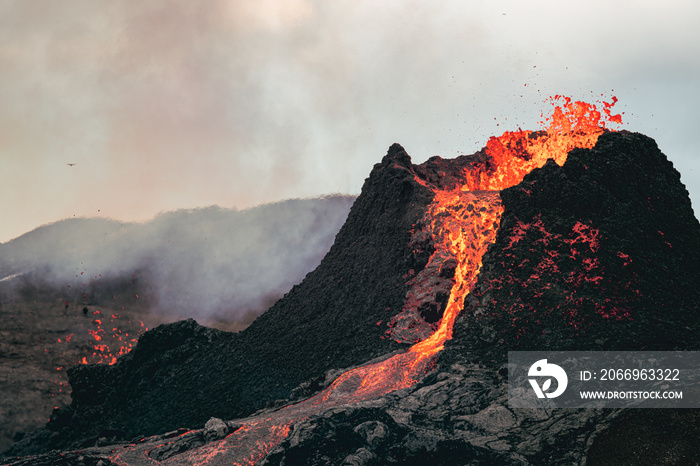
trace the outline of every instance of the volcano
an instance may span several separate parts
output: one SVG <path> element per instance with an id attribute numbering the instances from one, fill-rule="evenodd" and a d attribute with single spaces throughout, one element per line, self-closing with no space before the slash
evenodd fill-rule
<path id="1" fill-rule="evenodd" d="M 504 367 L 509 350 L 699 350 L 700 227 L 678 173 L 652 140 L 644 135 L 605 128 L 619 119 L 605 103 L 602 114 L 592 105 L 563 98 L 545 130 L 509 132 L 491 139 L 482 151 L 450 160 L 434 157 L 419 165 L 396 143 L 373 169 L 332 247 L 318 267 L 244 331 L 234 334 L 206 328 L 191 320 L 160 326 L 142 335 L 135 348 L 112 365 L 79 365 L 68 371 L 73 404 L 54 413 L 46 427 L 16 444 L 6 455 L 39 455 L 11 460 L 9 464 L 65 464 L 77 461 L 107 464 L 575 464 L 639 463 L 640 455 L 656 455 L 656 464 L 697 461 L 697 410 L 529 410 L 508 408 Z M 675 427 L 673 440 L 648 427 L 662 418 Z"/>

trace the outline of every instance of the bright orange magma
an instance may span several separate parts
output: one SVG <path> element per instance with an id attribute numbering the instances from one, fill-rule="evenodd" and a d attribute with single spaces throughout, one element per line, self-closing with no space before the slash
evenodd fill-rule
<path id="1" fill-rule="evenodd" d="M 610 110 L 617 100 L 614 96 L 611 103 L 603 102 L 603 115 L 599 112 L 596 105 L 580 101 L 572 101 L 569 97 L 556 96 L 550 99 L 554 105 L 553 114 L 542 123 L 548 124 L 544 130 L 535 132 L 524 130 L 506 132 L 499 137 L 491 137 L 487 143 L 486 152 L 492 159 L 496 168 L 494 172 L 478 171 L 465 173 L 465 183 L 463 188 L 471 191 L 480 190 L 501 190 L 518 184 L 528 172 L 543 165 L 551 157 L 561 166 L 565 162 L 568 152 L 575 148 L 593 148 L 600 134 L 605 131 L 607 123 L 621 124 L 621 115 L 612 115 Z"/>
<path id="2" fill-rule="evenodd" d="M 435 190 L 435 198 L 428 212 L 432 220 L 433 237 L 437 240 L 435 254 L 448 255 L 457 259 L 458 265 L 450 298 L 437 331 L 429 338 L 414 345 L 409 351 L 428 358 L 442 349 L 444 344 L 452 335 L 452 325 L 461 309 L 465 297 L 473 286 L 481 266 L 481 258 L 489 244 L 494 241 L 502 210 L 497 192 L 520 183 L 526 174 L 543 166 L 550 157 L 560 166 L 564 164 L 569 151 L 575 148 L 592 148 L 601 134 L 606 131 L 606 122 L 621 123 L 621 115 L 612 115 L 610 110 L 617 100 L 614 96 L 612 103 L 603 102 L 604 116 L 599 112 L 596 105 L 559 96 L 550 99 L 554 105 L 553 115 L 544 122 L 548 124 L 545 130 L 535 132 L 524 130 L 503 133 L 500 137 L 490 137 L 485 152 L 491 163 L 491 169 L 464 169 L 464 183 L 458 188 L 450 191 Z M 465 216 L 464 206 L 473 205 Z M 474 205 L 474 198 L 480 199 L 478 205 Z"/>
<path id="3" fill-rule="evenodd" d="M 410 387 L 423 377 L 430 368 L 435 356 L 452 336 L 452 327 L 463 305 L 464 299 L 476 282 L 483 254 L 495 238 L 502 212 L 499 191 L 518 184 L 528 172 L 543 166 L 550 157 L 560 165 L 565 162 L 568 152 L 575 148 L 592 148 L 601 134 L 607 130 L 606 123 L 621 123 L 621 115 L 612 115 L 610 110 L 617 100 L 614 96 L 612 103 L 603 102 L 603 114 L 592 104 L 557 96 L 551 99 L 554 106 L 553 116 L 545 120 L 545 129 L 537 132 L 520 130 L 489 138 L 485 151 L 489 163 L 465 170 L 462 185 L 452 190 L 443 190 L 416 176 L 416 181 L 434 191 L 434 200 L 425 213 L 435 247 L 431 261 L 456 260 L 458 264 L 450 297 L 437 330 L 428 338 L 415 344 L 407 351 L 380 362 L 359 367 L 343 374 L 325 390 L 305 401 L 262 416 L 255 416 L 242 421 L 247 424 L 216 444 L 182 454 L 173 464 L 183 461 L 206 464 L 215 457 L 217 463 L 227 461 L 233 464 L 254 464 L 288 434 L 292 423 L 333 407 L 375 399 L 395 390 Z M 122 452 L 116 462 L 125 465 L 126 454 Z"/>

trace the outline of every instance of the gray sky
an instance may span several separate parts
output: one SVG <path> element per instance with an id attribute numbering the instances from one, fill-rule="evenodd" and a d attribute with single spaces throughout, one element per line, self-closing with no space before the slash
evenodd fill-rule
<path id="1" fill-rule="evenodd" d="M 700 202 L 700 159 L 695 139 L 700 121 L 700 3 L 691 0 L 637 1 L 493 0 L 488 2 L 465 0 L 247 0 L 169 1 L 81 0 L 0 0 L 0 243 L 45 223 L 73 216 L 104 216 L 129 221 L 147 220 L 162 211 L 210 205 L 244 208 L 281 199 L 334 193 L 358 193 L 373 164 L 379 161 L 391 143 L 400 142 L 418 163 L 433 155 L 451 157 L 483 148 L 489 136 L 518 128 L 537 129 L 549 95 L 562 94 L 589 101 L 619 97 L 615 110 L 623 113 L 623 128 L 651 135 L 680 171 L 697 209 Z"/>

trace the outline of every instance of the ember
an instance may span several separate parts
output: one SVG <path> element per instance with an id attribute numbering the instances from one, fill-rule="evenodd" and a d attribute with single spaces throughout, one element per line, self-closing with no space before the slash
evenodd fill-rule
<path id="1" fill-rule="evenodd" d="M 96 328 L 87 330 L 92 339 L 90 345 L 86 350 L 87 354 L 78 363 L 85 364 L 107 364 L 111 365 L 116 363 L 118 357 L 128 353 L 137 342 L 140 334 L 148 330 L 144 325 L 142 321 L 139 322 L 141 327 L 135 336 L 122 331 L 119 325 L 119 314 L 111 314 L 107 331 L 101 319 L 94 319 L 92 322 Z M 133 327 L 133 323 L 129 321 L 129 327 Z M 66 342 L 70 341 L 69 337 L 66 337 Z"/>
<path id="2" fill-rule="evenodd" d="M 181 454 L 178 460 L 190 463 L 205 464 L 211 460 L 240 464 L 253 464 L 264 456 L 289 433 L 293 421 L 310 417 L 322 409 L 374 399 L 395 390 L 411 386 L 423 377 L 433 364 L 435 356 L 452 336 L 452 327 L 467 295 L 475 284 L 481 265 L 482 256 L 495 238 L 502 212 L 499 191 L 519 183 L 527 173 L 543 165 L 552 157 L 560 166 L 565 162 L 568 152 L 574 148 L 591 148 L 606 130 L 606 123 L 621 123 L 621 115 L 612 115 L 611 109 L 617 100 L 614 96 L 611 103 L 603 103 L 603 114 L 594 105 L 556 96 L 552 100 L 555 106 L 552 116 L 545 121 L 546 129 L 536 132 L 520 130 L 489 139 L 481 161 L 463 170 L 463 178 L 458 186 L 447 189 L 417 175 L 414 180 L 434 191 L 434 198 L 424 217 L 424 225 L 414 231 L 414 235 L 430 235 L 435 249 L 423 273 L 412 279 L 415 287 L 426 283 L 442 271 L 449 260 L 455 263 L 451 290 L 439 323 L 428 338 L 417 337 L 414 341 L 420 340 L 407 351 L 380 362 L 363 366 L 344 373 L 327 388 L 312 398 L 272 413 L 242 420 L 244 425 L 222 440 Z M 570 242 L 573 256 L 580 247 L 597 248 L 598 230 L 578 222 Z M 522 235 L 511 238 L 511 246 L 530 230 L 542 227 L 534 223 L 520 226 Z M 132 453 L 123 451 L 111 459 L 119 464 L 128 464 Z M 544 257 L 543 268 L 551 263 Z M 408 299 L 407 307 L 415 303 Z M 411 331 L 408 324 L 404 330 Z"/>
<path id="3" fill-rule="evenodd" d="M 81 328 L 72 333 L 57 339 L 58 343 L 71 346 L 79 349 L 81 355 L 74 364 L 115 364 L 118 357 L 128 353 L 136 344 L 140 335 L 148 330 L 142 321 L 138 321 L 139 327 L 133 322 L 121 317 L 115 313 L 111 314 L 108 322 L 103 321 L 101 311 L 93 311 L 94 320 L 90 321 L 92 328 Z M 65 374 L 64 365 L 56 368 L 60 372 L 56 381 L 57 393 L 61 393 L 68 387 L 68 383 L 63 374 Z M 68 348 L 64 346 L 63 358 L 67 358 Z M 135 334 L 132 329 L 131 334 L 125 329 L 130 329 L 137 328 Z M 71 361 L 65 361 L 70 365 Z"/>

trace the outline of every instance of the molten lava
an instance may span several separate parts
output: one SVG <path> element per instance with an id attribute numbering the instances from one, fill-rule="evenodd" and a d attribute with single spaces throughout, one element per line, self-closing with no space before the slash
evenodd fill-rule
<path id="1" fill-rule="evenodd" d="M 485 190 L 502 190 L 520 183 L 526 174 L 537 168 L 541 168 L 550 157 L 560 166 L 564 164 L 569 151 L 575 148 L 592 148 L 601 134 L 606 131 L 606 123 L 621 124 L 621 115 L 612 115 L 610 110 L 618 100 L 615 96 L 612 103 L 603 102 L 604 108 L 604 117 L 597 109 L 596 105 L 578 101 L 573 102 L 569 97 L 555 96 L 551 100 L 554 105 L 553 114 L 542 123 L 549 125 L 544 130 L 535 132 L 523 130 L 505 133 L 498 137 L 491 137 L 487 143 L 485 151 L 491 165 L 491 169 L 481 170 L 465 170 L 464 188 L 470 191 Z"/>
<path id="2" fill-rule="evenodd" d="M 333 407 L 375 399 L 395 390 L 409 387 L 422 378 L 431 367 L 435 356 L 452 336 L 452 327 L 463 306 L 465 296 L 471 291 L 477 279 L 483 255 L 495 238 L 502 212 L 499 191 L 518 184 L 528 172 L 543 166 L 550 157 L 560 165 L 565 162 L 568 152 L 575 148 L 592 148 L 601 134 L 606 131 L 606 123 L 621 123 L 621 115 L 612 115 L 611 110 L 617 99 L 610 103 L 603 102 L 603 115 L 594 105 L 557 96 L 552 99 L 555 106 L 552 116 L 545 121 L 549 125 L 542 131 L 524 131 L 506 132 L 499 137 L 492 137 L 478 159 L 464 168 L 459 185 L 446 189 L 416 174 L 415 181 L 434 191 L 434 198 L 424 217 L 425 227 L 415 230 L 414 235 L 430 233 L 434 251 L 423 274 L 419 274 L 411 281 L 417 286 L 428 281 L 441 271 L 448 260 L 456 263 L 449 297 L 440 321 L 432 335 L 415 344 L 407 351 L 380 362 L 359 367 L 344 373 L 327 388 L 312 398 L 271 413 L 242 420 L 245 425 L 224 439 L 180 455 L 169 464 L 206 464 L 215 457 L 217 464 L 253 464 L 262 458 L 288 434 L 293 423 Z M 578 236 L 574 241 L 592 248 L 597 247 L 597 230 L 583 224 L 576 224 Z M 129 464 L 131 452 L 123 451 L 111 459 L 119 464 Z M 520 239 L 514 236 L 510 245 Z"/>
<path id="3" fill-rule="evenodd" d="M 89 336 L 88 342 L 84 347 L 85 355 L 80 359 L 79 364 L 107 364 L 111 365 L 116 363 L 118 357 L 128 353 L 138 341 L 138 337 L 144 332 L 148 330 L 142 321 L 140 321 L 140 328 L 134 333 L 130 334 L 126 331 L 123 331 L 119 322 L 121 319 L 118 314 L 114 313 L 110 315 L 108 324 L 103 322 L 103 318 L 96 318 L 91 321 L 95 329 L 85 329 Z M 74 333 L 65 337 L 66 343 L 70 343 Z M 102 317 L 101 311 L 94 311 L 93 316 Z M 128 327 L 134 327 L 132 322 L 128 320 Z M 57 341 L 61 342 L 61 338 Z"/>

